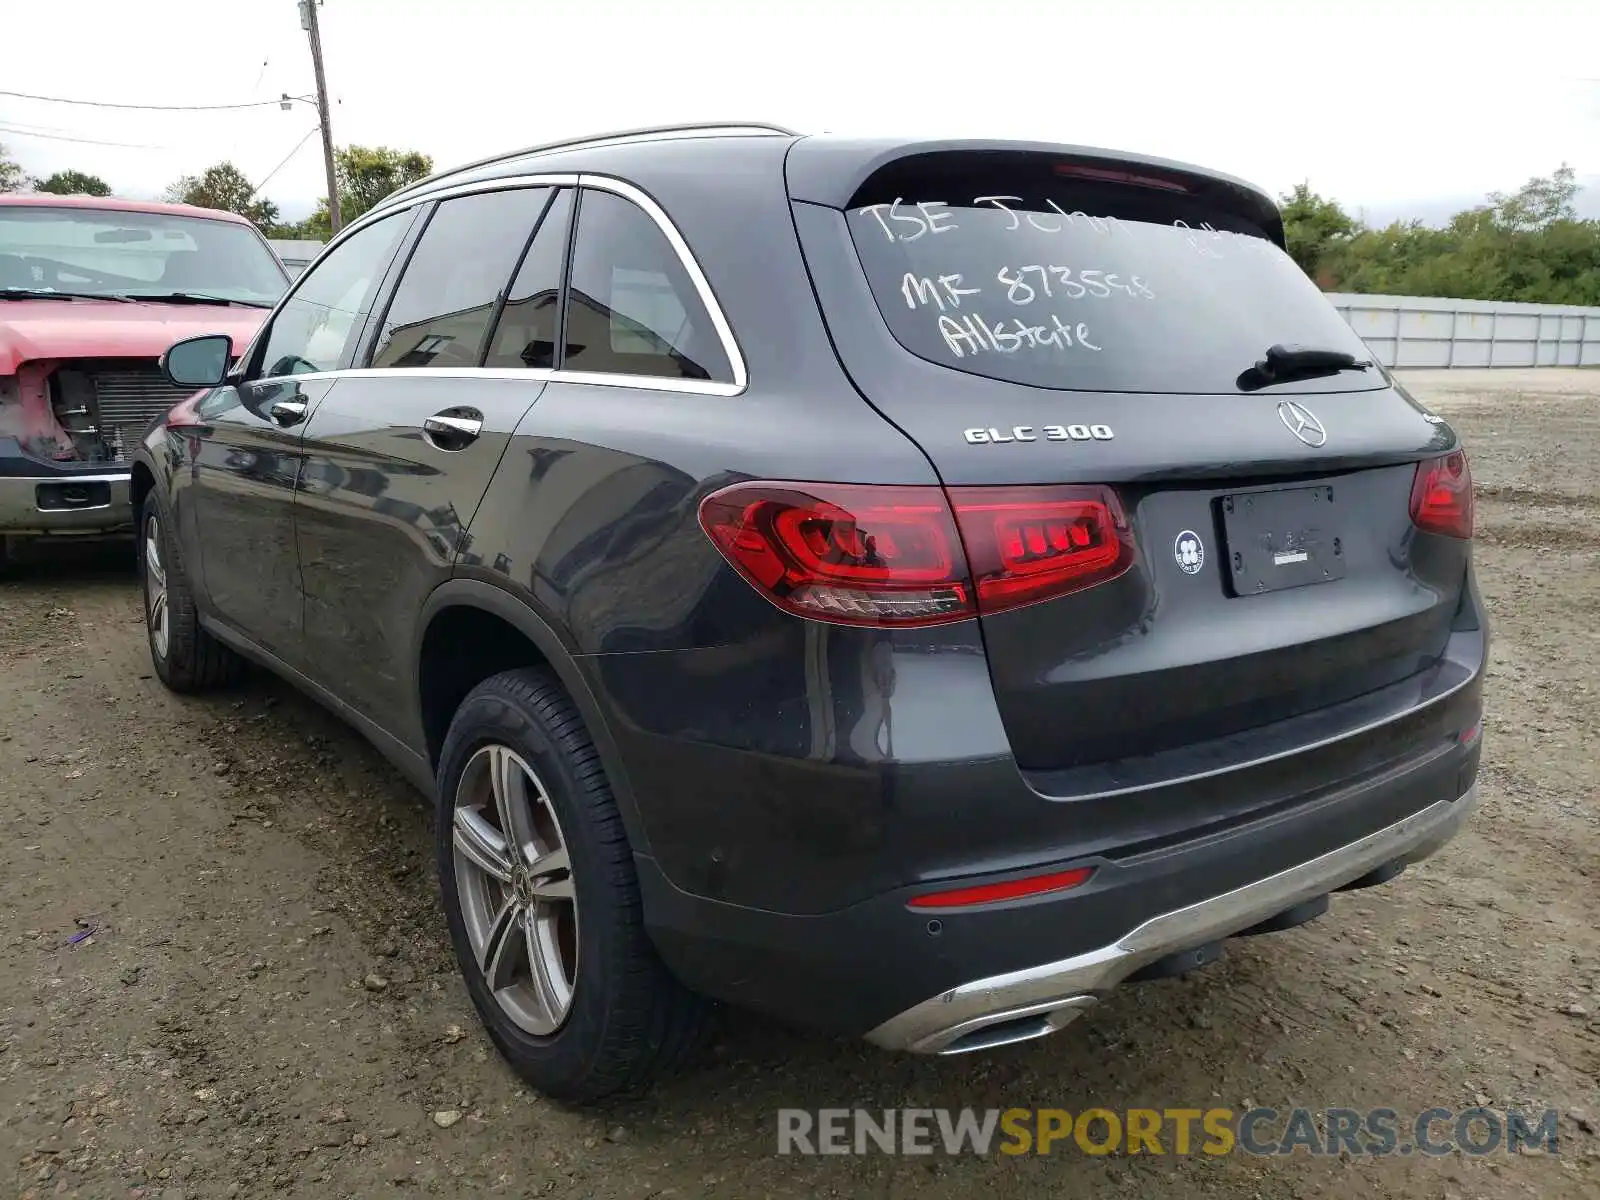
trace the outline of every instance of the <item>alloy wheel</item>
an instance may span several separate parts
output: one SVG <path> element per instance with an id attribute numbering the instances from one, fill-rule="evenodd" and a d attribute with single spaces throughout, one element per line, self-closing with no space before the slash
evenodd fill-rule
<path id="1" fill-rule="evenodd" d="M 453 812 L 453 860 L 461 914 L 477 964 L 498 1004 L 515 1025 L 532 1035 L 547 1036 L 561 1027 L 571 1007 L 578 967 L 578 910 L 567 844 L 548 793 L 533 770 L 517 752 L 493 742 L 478 749 L 467 764 L 457 789 Z"/>
<path id="2" fill-rule="evenodd" d="M 170 620 L 167 579 L 161 556 L 161 532 L 157 515 L 151 514 L 146 518 L 144 541 L 145 570 L 144 575 L 148 629 L 152 645 L 158 657 L 164 660 L 167 656 L 170 642 Z"/>

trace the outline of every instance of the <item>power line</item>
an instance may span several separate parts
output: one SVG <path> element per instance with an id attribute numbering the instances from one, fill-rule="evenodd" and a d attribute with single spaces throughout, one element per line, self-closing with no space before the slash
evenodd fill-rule
<path id="1" fill-rule="evenodd" d="M 255 101 L 230 104 L 198 105 L 150 105 L 104 102 L 47 96 L 4 90 L 0 90 L 0 96 L 5 96 L 43 102 L 102 108 L 147 111 L 182 111 L 189 112 L 234 110 L 258 107 L 267 107 L 280 103 L 275 100 Z"/>
<path id="2" fill-rule="evenodd" d="M 17 121 L 6 121 L 5 123 L 20 131 L 36 133 L 71 133 L 67 128 L 39 125 Z"/>
<path id="3" fill-rule="evenodd" d="M 157 145 L 125 143 L 121 142 L 81 138 L 62 135 L 31 132 L 24 128 L 0 125 L 0 133 L 13 136 L 109 147 L 163 150 L 170 147 Z"/>
<path id="4" fill-rule="evenodd" d="M 254 188 L 251 193 L 252 197 L 261 191 L 275 174 L 293 158 L 311 137 L 319 132 L 321 127 L 320 123 L 311 127 L 284 159 L 267 174 Z"/>

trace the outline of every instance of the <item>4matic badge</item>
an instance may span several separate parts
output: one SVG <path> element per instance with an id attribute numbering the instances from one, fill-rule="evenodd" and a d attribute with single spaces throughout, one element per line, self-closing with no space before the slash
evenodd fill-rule
<path id="1" fill-rule="evenodd" d="M 999 444 L 1015 442 L 1054 441 L 1067 441 L 1112 440 L 1115 436 L 1111 428 L 1104 424 L 1072 424 L 1068 425 L 1047 425 L 1037 428 L 1025 425 L 1011 427 L 1007 430 L 996 427 L 964 429 L 964 439 L 970 444 Z"/>

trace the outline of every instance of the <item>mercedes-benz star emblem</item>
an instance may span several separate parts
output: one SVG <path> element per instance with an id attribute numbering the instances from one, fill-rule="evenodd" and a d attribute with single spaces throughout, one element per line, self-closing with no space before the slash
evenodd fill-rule
<path id="1" fill-rule="evenodd" d="M 1277 409 L 1280 420 L 1301 442 L 1313 448 L 1322 446 L 1327 441 L 1327 432 L 1319 420 L 1310 410 L 1295 402 L 1286 400 L 1279 403 Z"/>

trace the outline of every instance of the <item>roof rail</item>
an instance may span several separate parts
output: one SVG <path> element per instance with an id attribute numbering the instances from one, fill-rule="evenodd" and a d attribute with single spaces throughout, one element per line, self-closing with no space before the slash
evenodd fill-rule
<path id="1" fill-rule="evenodd" d="M 440 171 L 395 191 L 379 202 L 379 206 L 397 197 L 409 194 L 441 180 L 473 170 L 528 155 L 573 148 L 610 141 L 646 137 L 650 135 L 725 130 L 752 130 L 790 136 L 799 136 L 796 131 L 772 123 L 756 121 L 710 121 L 643 127 L 583 136 L 530 146 L 493 155 Z"/>

